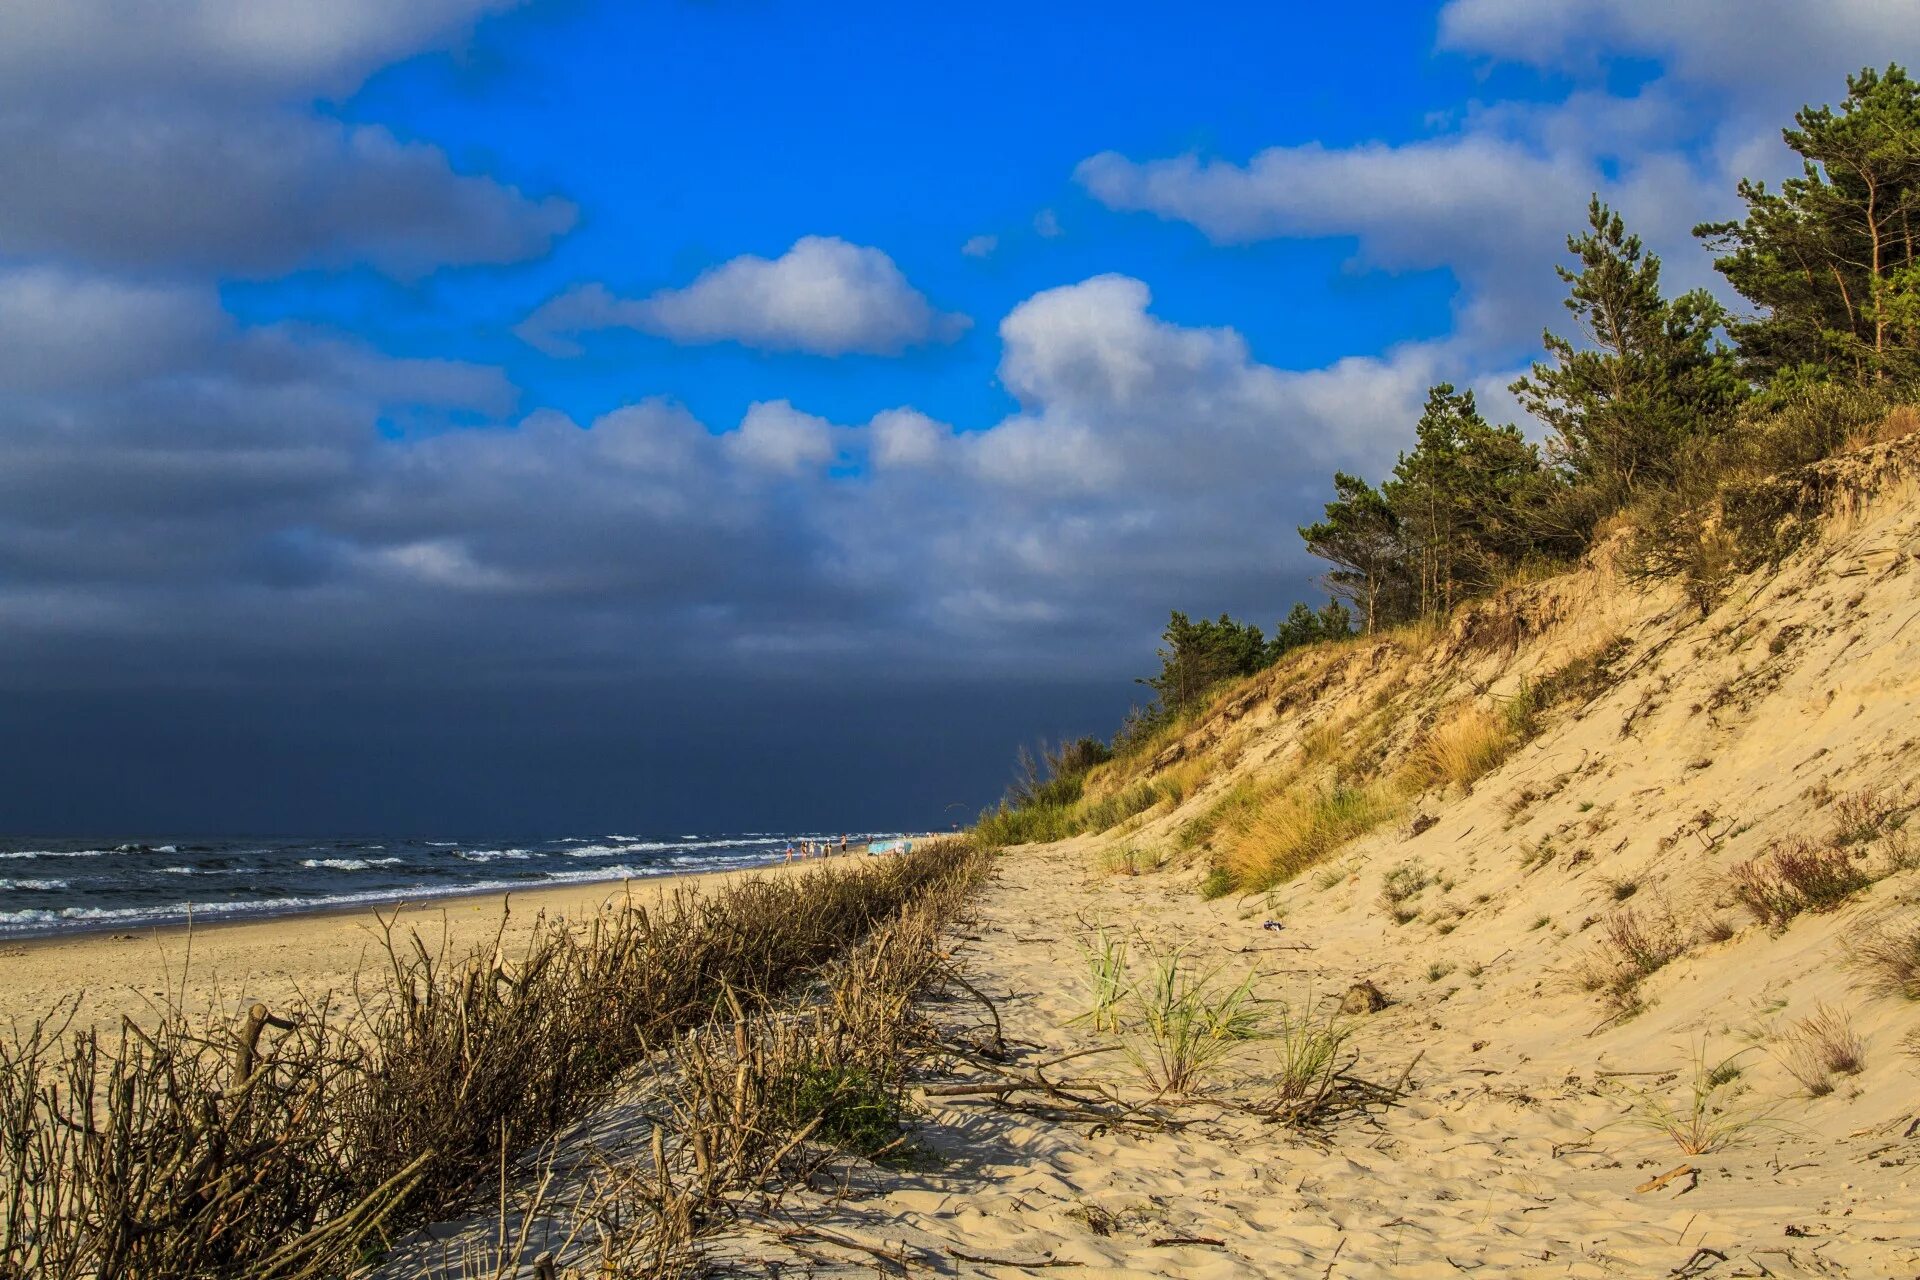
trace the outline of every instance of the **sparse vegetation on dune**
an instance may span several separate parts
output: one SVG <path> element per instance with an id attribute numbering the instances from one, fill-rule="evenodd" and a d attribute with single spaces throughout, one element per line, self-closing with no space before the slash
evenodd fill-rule
<path id="1" fill-rule="evenodd" d="M 1720 1151 L 1746 1140 L 1757 1129 L 1768 1125 L 1775 1108 L 1769 1104 L 1741 1101 L 1745 1089 L 1740 1061 L 1746 1050 L 1716 1060 L 1710 1059 L 1703 1044 L 1695 1048 L 1682 1097 L 1678 1104 L 1662 1090 L 1626 1088 L 1624 1092 L 1630 1108 L 1624 1123 L 1667 1136 L 1684 1155 L 1704 1155 Z"/>
<path id="2" fill-rule="evenodd" d="M 1855 973 L 1860 986 L 1877 996 L 1920 1002 L 1920 918 L 1884 920 L 1864 933 L 1850 936 L 1845 943 L 1847 964 Z"/>
<path id="3" fill-rule="evenodd" d="M 1737 900 L 1750 909 L 1762 923 L 1780 929 L 1803 912 L 1833 909 L 1873 881 L 1861 858 L 1849 848 L 1798 839 L 1779 846 L 1767 854 L 1735 864 L 1730 873 L 1731 890 Z"/>
<path id="4" fill-rule="evenodd" d="M 1777 1037 L 1776 1056 L 1783 1066 L 1811 1097 L 1820 1097 L 1834 1091 L 1833 1076 L 1856 1074 L 1865 1068 L 1865 1045 L 1855 1033 L 1846 1012 L 1823 1004 L 1811 1014 L 1796 1021 Z"/>

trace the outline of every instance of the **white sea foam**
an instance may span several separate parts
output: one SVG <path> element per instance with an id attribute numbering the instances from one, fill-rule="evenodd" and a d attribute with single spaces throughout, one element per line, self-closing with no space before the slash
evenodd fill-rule
<path id="1" fill-rule="evenodd" d="M 684 851 L 701 849 L 763 847 L 783 843 L 785 836 L 765 839 L 740 839 L 634 842 L 617 846 L 591 845 L 566 851 L 567 857 L 597 857 L 614 855 L 623 856 L 638 852 Z"/>
<path id="2" fill-rule="evenodd" d="M 18 878 L 0 878 L 0 890 L 43 891 L 59 891 L 69 887 L 69 881 L 56 879 Z"/>
<path id="3" fill-rule="evenodd" d="M 490 879 L 452 885 L 417 886 L 404 890 L 378 890 L 296 897 L 205 903 L 185 903 L 125 908 L 70 907 L 54 910 L 32 908 L 0 912 L 0 935 L 18 933 L 61 923 L 126 924 L 180 920 L 190 912 L 195 919 L 256 915 L 273 915 L 402 900 L 411 901 L 527 888 L 530 881 Z M 664 865 L 642 866 L 615 865 L 611 867 L 552 872 L 543 877 L 545 883 L 586 883 L 671 874 Z"/>
<path id="4" fill-rule="evenodd" d="M 331 869 L 347 871 L 361 871 L 375 866 L 396 865 L 404 861 L 397 857 L 368 859 L 358 858 L 310 858 L 302 861 L 301 866 L 311 869 Z"/>
<path id="5" fill-rule="evenodd" d="M 14 852 L 0 853 L 0 859 L 17 860 L 44 858 L 88 858 L 105 856 L 108 851 L 100 850 L 66 851 L 27 850 Z"/>
<path id="6" fill-rule="evenodd" d="M 499 860 L 525 860 L 535 855 L 524 849 L 515 848 L 502 850 L 468 850 L 458 851 L 455 855 L 465 860 L 484 863 Z"/>
<path id="7" fill-rule="evenodd" d="M 425 844 L 431 847 L 436 847 L 457 848 L 460 842 L 448 842 L 426 841 Z"/>

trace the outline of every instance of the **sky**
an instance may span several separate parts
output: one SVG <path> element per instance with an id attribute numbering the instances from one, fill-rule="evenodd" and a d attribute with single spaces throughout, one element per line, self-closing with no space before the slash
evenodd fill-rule
<path id="1" fill-rule="evenodd" d="M 1851 69 L 1920 58 L 1912 0 L 1451 0 L 1435 5 L 789 3 L 784 0 L 153 0 L 9 0 L 0 17 L 0 829 L 18 832 L 521 832 L 947 825 L 997 796 L 1018 742 L 1112 729 L 1141 691 L 1168 609 L 1272 622 L 1319 591 L 1295 526 L 1316 516 L 1336 467 L 1378 478 L 1407 443 L 1429 384 L 1473 386 L 1491 417 L 1524 422 L 1505 389 L 1564 315 L 1553 269 L 1597 191 L 1663 256 L 1670 288 L 1719 287 L 1691 226 L 1736 213 L 1735 181 L 1792 172 L 1778 133 L 1801 103 L 1837 101 Z"/>

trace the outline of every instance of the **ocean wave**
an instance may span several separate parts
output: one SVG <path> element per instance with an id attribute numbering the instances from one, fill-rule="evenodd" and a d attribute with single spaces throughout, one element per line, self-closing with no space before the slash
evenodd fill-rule
<path id="1" fill-rule="evenodd" d="M 404 860 L 395 856 L 371 859 L 355 858 L 313 858 L 305 859 L 301 862 L 302 866 L 311 869 L 330 869 L 346 871 L 361 871 L 377 866 L 398 865 Z"/>
<path id="2" fill-rule="evenodd" d="M 617 846 L 591 845 L 566 851 L 565 857 L 581 857 L 624 856 L 641 852 L 679 852 L 703 849 L 761 847 L 777 845 L 787 841 L 787 836 L 761 839 L 723 839 L 672 841 L 637 841 Z"/>
<path id="3" fill-rule="evenodd" d="M 430 847 L 434 847 L 457 848 L 461 842 L 424 841 L 424 844 Z"/>
<path id="4" fill-rule="evenodd" d="M 499 860 L 525 860 L 535 855 L 527 849 L 514 848 L 502 850 L 467 850 L 457 851 L 455 856 L 465 860 L 484 863 Z"/>
<path id="5" fill-rule="evenodd" d="M 13 852 L 0 853 L 0 859 L 17 860 L 44 858 L 88 858 L 106 856 L 106 850 L 63 851 L 29 850 Z"/>
<path id="6" fill-rule="evenodd" d="M 55 909 L 27 908 L 0 912 L 0 935 L 16 934 L 41 927 L 65 923 L 82 923 L 103 926 L 116 924 L 169 923 L 183 920 L 190 914 L 195 920 L 239 916 L 270 916 L 379 903 L 421 900 L 526 889 L 544 884 L 583 883 L 655 877 L 669 873 L 663 865 L 644 867 L 617 865 L 612 867 L 550 872 L 540 880 L 485 879 L 461 884 L 374 890 L 295 897 L 201 903 L 186 903 L 120 908 L 70 907 Z"/>
<path id="7" fill-rule="evenodd" d="M 50 892 L 63 890 L 69 888 L 69 881 L 54 879 L 19 878 L 0 878 L 0 890 L 12 890 Z"/>

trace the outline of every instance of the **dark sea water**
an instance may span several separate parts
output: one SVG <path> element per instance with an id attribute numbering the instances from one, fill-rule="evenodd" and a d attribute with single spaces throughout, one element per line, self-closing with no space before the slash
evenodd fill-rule
<path id="1" fill-rule="evenodd" d="M 712 835 L 571 835 L 548 840 L 340 839 L 131 837 L 106 840 L 0 837 L 0 937 L 270 915 L 471 893 L 731 869 L 778 861 L 789 843 L 828 834 L 759 832 Z M 858 833 L 851 838 L 857 844 L 883 833 Z"/>

